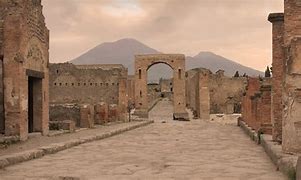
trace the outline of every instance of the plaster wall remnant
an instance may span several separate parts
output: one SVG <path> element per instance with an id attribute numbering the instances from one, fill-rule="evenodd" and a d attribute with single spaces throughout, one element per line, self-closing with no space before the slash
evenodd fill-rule
<path id="1" fill-rule="evenodd" d="M 278 142 L 282 142 L 282 127 L 283 105 L 283 101 L 282 103 L 283 93 L 284 78 L 285 68 L 285 55 L 283 47 L 284 47 L 284 13 L 273 13 L 269 15 L 268 19 L 272 24 L 272 46 L 273 50 L 272 71 L 273 75 L 272 80 L 272 102 L 271 106 L 272 110 L 272 114 L 271 119 L 272 117 L 273 135 L 273 140 Z"/>
<path id="2" fill-rule="evenodd" d="M 4 107 L 0 107 L 0 110 L 4 111 L 4 115 L 0 119 L 4 119 L 4 127 L 5 135 L 9 136 L 18 135 L 21 140 L 26 140 L 30 132 L 40 132 L 44 135 L 48 135 L 49 109 L 49 89 L 48 84 L 49 78 L 48 74 L 49 54 L 49 31 L 45 24 L 45 19 L 42 12 L 41 0 L 0 0 L 0 55 L 2 63 L 2 69 L 3 85 L 4 88 L 0 88 L 1 94 L 4 93 Z M 1 127 L 3 132 L 3 121 Z"/>
<path id="3" fill-rule="evenodd" d="M 185 56 L 181 54 L 158 54 L 154 55 L 136 55 L 135 58 L 135 105 L 136 109 L 135 114 L 141 117 L 148 117 L 147 79 L 147 72 L 149 68 L 155 64 L 162 63 L 169 65 L 173 70 L 173 85 L 174 97 L 173 101 L 174 105 L 174 115 L 173 115 L 175 119 L 188 119 L 188 113 L 186 112 L 185 88 Z"/>

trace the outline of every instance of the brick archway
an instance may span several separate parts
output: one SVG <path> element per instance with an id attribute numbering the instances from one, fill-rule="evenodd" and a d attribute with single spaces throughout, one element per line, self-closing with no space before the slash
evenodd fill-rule
<path id="1" fill-rule="evenodd" d="M 167 64 L 169 66 L 173 69 L 173 81 L 174 101 L 173 99 L 174 107 L 174 113 L 173 115 L 175 119 L 188 119 L 188 113 L 186 112 L 185 81 L 185 56 L 181 54 L 157 54 L 155 55 L 136 55 L 135 58 L 135 105 L 136 109 L 135 113 L 137 116 L 147 118 L 148 116 L 148 111 L 147 88 L 147 72 L 150 67 L 156 64 L 161 63 Z"/>

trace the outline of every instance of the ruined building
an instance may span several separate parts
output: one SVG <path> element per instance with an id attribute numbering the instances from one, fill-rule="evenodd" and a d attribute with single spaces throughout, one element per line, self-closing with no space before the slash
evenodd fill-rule
<path id="1" fill-rule="evenodd" d="M 49 31 L 46 26 L 44 17 L 42 13 L 42 9 L 41 0 L 16 0 L 12 1 L 4 0 L 0 0 L 0 89 L 0 132 L 10 136 L 19 135 L 21 140 L 27 139 L 29 133 L 36 132 L 40 132 L 44 135 L 48 133 L 48 108 L 49 100 L 48 75 L 49 55 L 48 51 L 49 47 Z"/>
<path id="2" fill-rule="evenodd" d="M 273 71 L 273 75 L 271 85 L 271 101 L 269 104 L 269 88 L 260 86 L 257 84 L 255 89 L 260 89 L 261 101 L 265 101 L 265 103 L 255 103 L 256 99 L 259 94 L 255 93 L 255 96 L 250 95 L 251 99 L 250 104 L 246 103 L 243 108 L 246 111 L 250 111 L 244 113 L 243 120 L 248 122 L 247 124 L 257 130 L 255 122 L 257 121 L 253 111 L 259 111 L 255 109 L 266 108 L 267 108 L 266 103 L 270 105 L 271 112 L 264 115 L 267 122 L 269 121 L 272 125 L 272 134 L 273 140 L 282 143 L 282 148 L 285 153 L 301 153 L 301 72 L 301 20 L 301 0 L 284 0 L 284 13 L 273 13 L 269 15 L 268 20 L 272 23 L 273 57 L 272 61 Z M 248 87 L 253 87 L 255 82 L 249 81 Z"/>
<path id="3" fill-rule="evenodd" d="M 94 123 L 101 124 L 105 121 L 125 120 L 123 115 L 128 111 L 126 109 L 128 104 L 127 99 L 127 69 L 121 65 L 117 64 L 112 65 L 108 64 L 102 65 L 74 65 L 70 63 L 62 63 L 58 64 L 50 64 L 50 80 L 49 84 L 50 90 L 50 120 L 54 121 L 73 120 L 78 127 L 91 127 Z M 82 119 L 83 116 L 88 116 L 86 120 Z M 86 115 L 81 114 L 85 111 L 87 111 Z M 96 117 L 98 113 L 102 117 Z"/>
<path id="4" fill-rule="evenodd" d="M 246 85 L 246 78 L 242 77 L 232 77 L 232 78 L 224 76 L 224 71 L 220 70 L 214 74 L 209 70 L 202 68 L 196 68 L 186 72 L 186 101 L 187 107 L 191 109 L 195 112 L 195 116 L 199 117 L 202 119 L 209 119 L 209 114 L 226 114 L 241 113 L 241 105 L 243 93 Z"/>

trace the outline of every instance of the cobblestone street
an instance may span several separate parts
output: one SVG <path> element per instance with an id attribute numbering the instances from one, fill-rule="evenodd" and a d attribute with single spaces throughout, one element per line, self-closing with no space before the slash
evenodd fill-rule
<path id="1" fill-rule="evenodd" d="M 226 125 L 197 120 L 193 120 L 189 122 L 172 121 L 172 105 L 170 101 L 160 101 L 150 113 L 150 118 L 155 120 L 154 124 L 125 133 L 114 137 L 81 145 L 58 153 L 10 167 L 0 171 L 0 179 L 3 180 L 31 179 L 29 180 L 42 179 L 63 179 L 67 177 L 74 179 L 88 180 L 93 179 L 97 180 L 102 179 L 186 179 L 227 179 L 231 180 L 236 179 L 272 180 L 285 179 L 284 175 L 276 171 L 276 167 L 272 163 L 261 147 L 252 142 L 243 132 L 240 128 L 234 125 Z"/>

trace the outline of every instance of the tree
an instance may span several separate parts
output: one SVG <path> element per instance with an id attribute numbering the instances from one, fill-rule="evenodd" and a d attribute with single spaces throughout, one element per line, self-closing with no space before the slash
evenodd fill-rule
<path id="1" fill-rule="evenodd" d="M 271 77 L 271 72 L 269 66 L 267 66 L 265 73 L 265 77 Z"/>
<path id="2" fill-rule="evenodd" d="M 237 70 L 234 76 L 235 77 L 240 77 L 239 72 Z"/>

